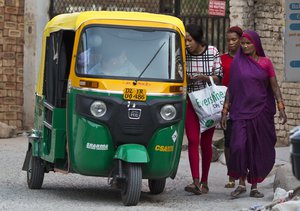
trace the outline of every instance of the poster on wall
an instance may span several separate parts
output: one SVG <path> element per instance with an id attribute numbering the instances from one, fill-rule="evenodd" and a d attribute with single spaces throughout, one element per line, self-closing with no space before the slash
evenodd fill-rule
<path id="1" fill-rule="evenodd" d="M 293 82 L 300 81 L 300 5 L 299 0 L 286 0 L 285 3 L 286 18 L 284 19 L 286 20 L 285 27 L 285 33 L 284 40 L 285 38 L 284 49 L 285 53 L 284 57 L 285 69 L 285 77 L 287 81 Z"/>
<path id="2" fill-rule="evenodd" d="M 224 0 L 209 0 L 208 9 L 208 14 L 212 16 L 225 16 L 226 6 L 226 1 Z"/>

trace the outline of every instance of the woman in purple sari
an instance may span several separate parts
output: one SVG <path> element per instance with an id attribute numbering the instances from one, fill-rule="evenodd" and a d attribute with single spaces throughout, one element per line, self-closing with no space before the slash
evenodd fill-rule
<path id="1" fill-rule="evenodd" d="M 251 185 L 250 197 L 262 198 L 265 195 L 257 190 L 257 184 L 263 181 L 272 169 L 275 161 L 275 149 L 276 137 L 274 121 L 274 116 L 276 112 L 275 100 L 277 101 L 279 116 L 283 125 L 287 119 L 285 112 L 283 100 L 281 94 L 276 78 L 274 69 L 271 60 L 266 57 L 258 34 L 254 31 L 246 30 L 241 37 L 241 47 L 235 56 L 230 69 L 230 81 L 228 90 L 226 96 L 222 114 L 221 126 L 226 130 L 226 121 L 228 112 L 232 121 L 232 130 L 230 146 L 230 155 L 228 175 L 239 180 L 239 185 L 231 194 L 232 198 L 237 198 L 241 194 L 246 192 L 246 179 Z"/>

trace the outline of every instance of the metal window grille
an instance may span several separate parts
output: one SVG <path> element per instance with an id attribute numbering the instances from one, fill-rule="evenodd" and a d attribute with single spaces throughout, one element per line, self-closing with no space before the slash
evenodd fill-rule
<path id="1" fill-rule="evenodd" d="M 229 0 L 226 0 L 227 6 L 226 17 L 210 16 L 208 14 L 208 4 L 209 0 L 51 0 L 49 12 L 50 18 L 62 13 L 68 13 L 86 11 L 133 11 L 157 13 L 172 15 L 176 16 L 183 20 L 184 24 L 191 23 L 196 23 L 202 25 L 205 37 L 208 43 L 217 47 L 221 53 L 225 52 L 226 50 L 225 42 L 226 30 L 229 26 Z"/>
<path id="2" fill-rule="evenodd" d="M 64 13 L 68 13 L 86 11 L 101 11 L 105 10 L 110 11 L 131 11 L 146 12 L 159 13 L 159 0 L 107 0 L 103 1 L 99 0 L 52 0 L 51 5 L 50 18 L 58 14 Z"/>

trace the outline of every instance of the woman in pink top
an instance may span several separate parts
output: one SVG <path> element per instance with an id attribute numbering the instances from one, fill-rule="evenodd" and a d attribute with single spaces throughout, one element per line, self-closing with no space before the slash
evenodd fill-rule
<path id="1" fill-rule="evenodd" d="M 236 198 L 246 192 L 246 179 L 251 185 L 250 197 L 260 198 L 265 196 L 257 188 L 257 184 L 263 181 L 271 171 L 275 161 L 275 150 L 276 136 L 274 120 L 276 109 L 275 98 L 276 100 L 279 113 L 279 117 L 282 121 L 282 124 L 286 123 L 287 119 L 284 108 L 283 99 L 277 81 L 271 60 L 265 56 L 259 35 L 254 31 L 246 30 L 243 34 L 241 40 L 241 47 L 235 56 L 230 69 L 230 74 L 229 87 L 227 91 L 222 114 L 221 126 L 226 130 L 227 114 L 229 113 L 232 124 L 230 148 L 229 170 L 228 175 L 239 180 L 239 185 L 231 194 L 231 198 Z"/>

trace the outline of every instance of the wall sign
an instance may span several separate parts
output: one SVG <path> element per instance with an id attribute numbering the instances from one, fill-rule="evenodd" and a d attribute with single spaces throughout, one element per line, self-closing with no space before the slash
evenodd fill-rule
<path id="1" fill-rule="evenodd" d="M 224 0 L 209 0 L 208 14 L 214 16 L 225 16 L 226 5 L 226 1 Z"/>
<path id="2" fill-rule="evenodd" d="M 286 0 L 285 3 L 286 19 L 285 17 L 286 22 L 285 27 L 285 34 L 284 39 L 285 37 L 284 48 L 285 54 L 284 58 L 285 66 L 285 77 L 287 81 L 300 81 L 300 5 L 299 0 Z"/>

